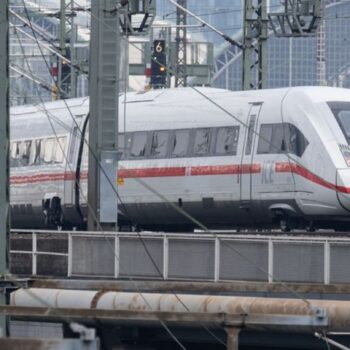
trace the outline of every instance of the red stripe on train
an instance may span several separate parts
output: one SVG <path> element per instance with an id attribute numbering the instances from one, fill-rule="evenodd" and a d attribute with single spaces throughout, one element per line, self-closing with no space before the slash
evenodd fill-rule
<path id="1" fill-rule="evenodd" d="M 242 166 L 238 165 L 227 165 L 201 166 L 187 167 L 149 168 L 119 169 L 118 176 L 124 178 L 143 178 L 166 177 L 175 177 L 189 175 L 193 176 L 216 175 L 229 175 L 242 173 L 243 174 L 247 174 L 251 173 L 255 174 L 261 172 L 261 168 L 260 164 L 243 164 Z M 73 181 L 76 175 L 72 172 L 66 172 L 64 173 L 51 173 L 19 176 L 21 175 L 13 176 L 11 178 L 11 184 L 24 184 L 41 182 L 56 181 L 69 180 Z M 87 179 L 87 170 L 80 173 L 81 179 Z"/>
<path id="2" fill-rule="evenodd" d="M 185 176 L 186 172 L 186 168 L 184 167 L 171 167 L 167 168 L 149 168 L 127 169 L 119 169 L 118 174 L 119 177 L 126 178 L 136 178 L 159 177 L 181 176 Z"/>
<path id="3" fill-rule="evenodd" d="M 194 176 L 207 175 L 223 175 L 228 174 L 226 175 L 234 174 L 238 174 L 240 170 L 240 166 L 238 165 L 226 165 L 222 166 L 195 166 L 190 168 L 190 175 Z"/>
<path id="4" fill-rule="evenodd" d="M 20 175 L 10 177 L 10 183 L 13 184 L 26 184 L 42 182 L 57 181 L 70 180 L 74 180 L 76 175 L 72 172 L 66 172 L 64 173 L 48 173 L 29 175 L 20 176 Z"/>
<path id="5" fill-rule="evenodd" d="M 261 164 L 243 164 L 242 166 L 238 165 L 195 166 L 189 167 L 186 173 L 186 167 L 152 168 L 119 169 L 118 176 L 122 178 L 145 178 L 168 177 L 173 177 L 184 176 L 187 174 L 193 176 L 220 175 L 249 174 L 256 174 L 261 172 Z M 308 180 L 326 188 L 348 194 L 350 194 L 350 188 L 348 187 L 335 185 L 321 178 L 300 165 L 293 163 L 275 163 L 275 171 L 278 173 L 294 173 Z M 71 172 L 67 172 L 63 173 L 51 173 L 19 176 L 21 175 L 12 176 L 9 183 L 18 185 L 23 184 L 28 184 L 42 182 L 70 180 L 70 181 L 74 181 L 75 177 L 75 173 Z M 87 171 L 83 171 L 81 174 L 81 179 L 87 179 Z"/>
<path id="6" fill-rule="evenodd" d="M 340 192 L 349 194 L 350 192 L 350 188 L 348 187 L 335 185 L 325 180 L 301 166 L 297 164 L 293 163 L 276 163 L 275 166 L 275 171 L 278 173 L 285 173 L 287 172 L 294 173 L 307 179 L 310 181 L 315 183 L 326 188 L 334 190 Z"/>

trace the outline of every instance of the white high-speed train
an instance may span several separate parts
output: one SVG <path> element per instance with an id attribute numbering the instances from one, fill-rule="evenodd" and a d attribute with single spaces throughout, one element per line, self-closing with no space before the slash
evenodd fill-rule
<path id="1" fill-rule="evenodd" d="M 292 226 L 350 228 L 350 90 L 319 87 L 302 87 L 296 88 L 240 92 L 200 87 L 201 94 L 190 88 L 148 91 L 144 93 L 130 93 L 120 98 L 120 135 L 119 139 L 121 155 L 118 190 L 123 204 L 120 208 L 121 222 L 127 225 L 130 220 L 145 229 L 178 230 L 193 229 L 195 225 L 137 180 L 141 179 L 148 185 L 206 225 L 213 228 L 262 227 L 280 223 L 283 230 L 289 230 Z M 44 227 L 48 225 L 83 226 L 86 221 L 87 209 L 86 203 L 88 150 L 83 140 L 87 138 L 89 100 L 85 99 L 66 100 L 70 108 L 62 101 L 48 103 L 44 106 L 26 106 L 13 108 L 11 112 L 11 207 L 13 227 Z"/>

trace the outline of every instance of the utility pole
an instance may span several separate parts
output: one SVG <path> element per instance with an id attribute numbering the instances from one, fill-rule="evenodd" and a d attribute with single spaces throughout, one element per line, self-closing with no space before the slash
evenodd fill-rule
<path id="1" fill-rule="evenodd" d="M 267 5 L 267 0 L 245 0 L 244 11 L 243 38 L 243 59 L 242 82 L 242 86 L 243 90 L 258 89 L 266 88 L 267 78 L 267 48 L 268 28 Z"/>
<path id="2" fill-rule="evenodd" d="M 165 29 L 166 33 L 166 57 L 166 61 L 169 68 L 169 65 L 172 70 L 171 64 L 172 50 L 171 51 L 172 41 L 172 29 L 170 25 L 169 27 Z M 166 88 L 170 88 L 171 86 L 171 76 L 170 71 L 168 68 L 166 71 Z"/>
<path id="3" fill-rule="evenodd" d="M 88 200 L 89 204 L 88 223 L 88 230 L 98 230 L 102 228 L 108 230 L 116 230 L 118 225 L 117 173 L 118 169 L 118 130 L 121 53 L 121 40 L 123 34 L 142 35 L 151 27 L 155 13 L 155 0 L 149 0 L 92 0 L 91 7 L 91 34 L 89 80 L 90 106 L 89 142 L 90 146 L 88 180 Z M 144 19 L 139 21 L 142 14 Z M 139 20 L 134 21 L 133 16 Z"/>
<path id="4" fill-rule="evenodd" d="M 256 89 L 262 89 L 267 87 L 267 53 L 268 23 L 270 23 L 276 37 L 305 37 L 315 35 L 323 14 L 323 0 L 283 0 L 283 11 L 275 13 L 267 13 L 267 10 L 271 3 L 266 0 L 245 0 L 244 11 L 243 38 L 244 36 L 243 49 L 243 57 L 242 86 L 243 90 Z M 318 49 L 319 59 L 319 79 L 325 81 L 325 71 L 322 41 L 322 29 L 321 29 Z"/>
<path id="5" fill-rule="evenodd" d="M 186 27 L 187 23 L 187 13 L 177 6 L 176 11 L 176 57 L 177 63 L 176 61 L 176 66 L 175 87 L 181 87 L 187 86 L 187 71 L 186 67 L 187 63 L 187 31 Z M 177 0 L 178 5 L 179 5 L 187 10 L 187 0 Z"/>
<path id="6" fill-rule="evenodd" d="M 0 304 L 6 304 L 5 287 L 5 279 L 8 272 L 8 254 L 10 225 L 9 214 L 9 70 L 9 48 L 8 41 L 9 21 L 8 16 L 9 0 L 2 0 L 0 3 L 0 79 L 1 84 L 0 95 L 0 150 L 1 148 L 0 157 L 0 208 L 0 272 L 2 284 L 0 290 Z M 6 336 L 6 316 L 0 316 L 0 336 Z"/>
<path id="7" fill-rule="evenodd" d="M 66 55 L 66 1 L 64 0 L 60 0 L 60 42 L 59 40 L 60 44 L 59 46 L 61 55 L 65 57 Z M 59 95 L 62 99 L 61 92 L 63 90 L 63 71 L 64 67 L 63 67 L 65 63 L 63 59 L 60 57 L 58 63 L 58 97 Z"/>
<path id="8" fill-rule="evenodd" d="M 117 191 L 117 167 L 119 104 L 120 64 L 121 54 L 120 50 L 121 32 L 119 16 L 122 9 L 121 0 L 92 0 L 91 7 L 91 36 L 89 77 L 90 81 L 90 109 L 89 142 L 91 152 L 89 154 L 88 195 L 89 205 L 93 212 L 88 214 L 88 227 L 90 231 L 97 230 L 102 226 L 116 231 L 118 223 L 117 217 L 118 205 L 118 200 L 111 186 Z"/>
<path id="9" fill-rule="evenodd" d="M 326 41 L 326 35 L 325 30 L 326 32 L 325 26 L 326 24 L 324 19 L 320 20 L 320 25 L 317 32 L 317 68 L 316 66 L 317 72 L 317 82 L 320 86 L 324 86 L 327 85 L 326 72 L 326 47 L 325 49 Z"/>
<path id="10" fill-rule="evenodd" d="M 77 27 L 74 20 L 75 14 L 74 16 L 72 12 L 70 24 L 71 27 L 70 32 L 70 62 L 71 60 L 70 73 L 71 77 L 70 78 L 71 83 L 70 86 L 70 97 L 74 98 L 77 97 L 77 84 L 76 63 L 76 47 L 75 47 L 77 36 Z M 73 11 L 75 0 L 71 0 L 70 5 L 71 10 L 73 13 Z"/>
<path id="11" fill-rule="evenodd" d="M 77 68 L 76 51 L 77 27 L 74 20 L 76 15 L 75 6 L 75 0 L 65 0 L 60 0 L 60 10 L 59 15 L 60 23 L 59 40 L 60 54 L 64 57 L 59 57 L 58 62 L 58 77 L 57 81 L 58 89 L 57 93 L 60 98 L 62 98 L 60 92 L 62 91 L 66 94 L 64 95 L 72 98 L 77 97 Z M 69 47 L 67 48 L 66 40 L 69 34 Z M 72 64 L 68 64 L 69 61 Z M 64 59 L 65 56 L 67 60 Z"/>

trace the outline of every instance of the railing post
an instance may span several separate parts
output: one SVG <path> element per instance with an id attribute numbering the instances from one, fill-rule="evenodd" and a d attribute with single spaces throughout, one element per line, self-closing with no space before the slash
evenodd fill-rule
<path id="1" fill-rule="evenodd" d="M 168 279 L 169 261 L 169 241 L 167 236 L 165 235 L 164 234 L 163 243 L 163 279 L 166 280 Z"/>
<path id="2" fill-rule="evenodd" d="M 324 282 L 326 285 L 330 284 L 330 244 L 328 240 L 326 240 L 324 244 Z"/>
<path id="3" fill-rule="evenodd" d="M 273 241 L 271 237 L 270 236 L 268 243 L 268 283 L 273 283 L 273 275 L 274 273 L 273 268 L 274 262 Z"/>
<path id="4" fill-rule="evenodd" d="M 120 238 L 118 234 L 118 233 L 115 234 L 114 249 L 114 254 L 115 252 L 114 261 L 114 276 L 115 278 L 119 278 L 120 270 Z"/>
<path id="5" fill-rule="evenodd" d="M 215 239 L 215 248 L 214 267 L 214 281 L 217 282 L 219 281 L 220 277 L 220 240 L 217 236 Z"/>
<path id="6" fill-rule="evenodd" d="M 67 272 L 67 276 L 70 277 L 72 276 L 72 260 L 73 244 L 72 232 L 68 232 L 68 251 Z"/>
<path id="7" fill-rule="evenodd" d="M 33 230 L 32 235 L 32 275 L 34 275 L 34 277 L 37 273 L 37 232 L 36 234 Z"/>

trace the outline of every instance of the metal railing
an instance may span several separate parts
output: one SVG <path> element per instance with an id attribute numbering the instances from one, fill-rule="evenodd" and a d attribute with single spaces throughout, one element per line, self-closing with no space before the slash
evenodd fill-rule
<path id="1" fill-rule="evenodd" d="M 313 237 L 289 237 L 281 236 L 222 234 L 215 235 L 199 233 L 182 234 L 162 233 L 128 233 L 61 231 L 45 231 L 13 230 L 11 236 L 10 264 L 12 273 L 37 276 L 42 275 L 74 277 L 138 278 L 147 279 L 207 281 L 259 281 L 272 283 L 277 280 L 286 282 L 331 284 L 332 283 L 350 283 L 350 270 L 348 266 L 350 255 L 350 239 L 345 238 Z"/>

